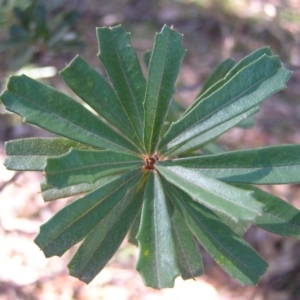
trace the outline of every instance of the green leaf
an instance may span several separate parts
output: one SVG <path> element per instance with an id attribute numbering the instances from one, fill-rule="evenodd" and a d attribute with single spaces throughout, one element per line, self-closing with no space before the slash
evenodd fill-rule
<path id="1" fill-rule="evenodd" d="M 203 153 L 204 154 L 214 154 L 223 153 L 226 151 L 218 145 L 214 143 L 207 143 L 209 144 L 205 144 L 201 149 L 201 150 Z"/>
<path id="2" fill-rule="evenodd" d="M 254 149 L 233 151 L 214 155 L 206 155 L 188 158 L 176 159 L 172 160 L 172 165 L 190 169 L 199 172 L 203 174 L 223 181 L 236 183 L 259 184 L 275 184 L 300 183 L 300 174 L 299 170 L 300 160 L 300 145 L 281 145 L 279 146 L 271 146 Z"/>
<path id="3" fill-rule="evenodd" d="M 106 148 L 112 150 L 124 152 L 130 152 L 139 153 L 139 150 L 129 141 L 113 130 L 81 105 L 66 95 L 50 87 L 31 79 L 24 75 L 20 76 L 12 76 L 9 81 L 7 89 L 1 96 L 2 101 L 8 110 L 16 113 L 22 116 L 26 122 L 36 125 L 62 136 L 99 148 Z"/>
<path id="4" fill-rule="evenodd" d="M 51 30 L 51 34 L 47 42 L 48 47 L 53 47 L 57 44 L 62 41 L 69 31 L 70 31 L 71 27 L 75 25 L 79 18 L 79 13 L 75 11 L 69 11 L 71 12 L 63 13 L 61 16 L 61 21 Z M 49 26 L 53 25 L 50 22 Z"/>
<path id="5" fill-rule="evenodd" d="M 141 213 L 139 213 L 133 223 L 132 227 L 130 229 L 128 236 L 128 242 L 136 246 L 138 246 L 138 242 L 136 238 L 137 234 L 139 230 L 141 217 Z"/>
<path id="6" fill-rule="evenodd" d="M 264 210 L 262 215 L 257 218 L 254 224 L 255 225 L 263 229 L 273 233 L 279 235 L 292 238 L 300 238 L 300 211 L 283 200 L 279 198 L 250 185 L 239 184 L 235 186 L 254 192 L 254 197 L 260 202 L 264 205 Z"/>
<path id="7" fill-rule="evenodd" d="M 34 13 L 37 5 L 37 0 L 33 0 L 28 6 L 23 8 L 19 7 L 14 7 L 14 12 L 15 16 L 21 24 L 22 26 L 28 30 L 30 29 L 30 26 L 34 17 Z"/>
<path id="8" fill-rule="evenodd" d="M 145 114 L 144 139 L 145 147 L 148 154 L 151 155 L 155 153 L 157 145 L 159 141 L 160 133 L 170 105 L 175 89 L 175 84 L 183 57 L 186 51 L 181 47 L 182 35 L 165 25 L 160 33 L 156 35 L 155 43 L 152 52 L 149 64 L 148 78 L 144 104 Z"/>
<path id="9" fill-rule="evenodd" d="M 143 60 L 145 64 L 145 65 L 147 68 L 148 69 L 150 61 L 151 55 L 152 55 L 152 51 L 150 50 L 149 50 L 143 53 Z"/>
<path id="10" fill-rule="evenodd" d="M 242 285 L 253 285 L 257 283 L 261 275 L 266 271 L 267 265 L 265 261 L 239 236 L 235 233 L 226 225 L 210 210 L 195 202 L 186 194 L 180 190 L 175 188 L 170 188 L 170 198 L 188 225 L 190 229 L 204 248 L 212 257 L 224 270 L 227 273 L 238 281 Z"/>
<path id="11" fill-rule="evenodd" d="M 184 280 L 194 278 L 203 274 L 203 268 L 201 255 L 193 235 L 182 217 L 177 209 L 173 205 L 171 199 L 168 199 L 169 206 L 172 206 L 172 214 L 171 219 L 176 252 L 177 256 L 177 261 L 181 276 Z M 168 188 L 164 185 L 166 195 L 169 197 L 168 192 Z"/>
<path id="12" fill-rule="evenodd" d="M 250 221 L 246 220 L 242 220 L 236 221 L 229 217 L 219 212 L 214 212 L 219 218 L 219 219 L 235 232 L 238 235 L 242 237 L 243 237 L 252 224 Z M 259 215 L 256 219 L 256 220 L 261 217 Z"/>
<path id="13" fill-rule="evenodd" d="M 137 239 L 139 243 L 140 251 L 137 265 L 137 269 L 141 274 L 146 285 L 155 288 L 160 288 L 173 287 L 176 276 L 180 273 L 178 269 L 172 231 L 171 223 L 168 211 L 166 200 L 160 179 L 157 173 L 150 171 L 145 190 L 140 229 L 137 236 Z"/>
<path id="14" fill-rule="evenodd" d="M 247 129 L 253 127 L 255 124 L 255 117 L 253 116 L 251 116 L 249 117 L 238 124 L 237 123 L 237 127 L 244 128 L 242 129 Z"/>
<path id="15" fill-rule="evenodd" d="M 138 188 L 132 188 L 106 216 L 106 217 L 97 224 L 93 230 L 87 237 L 79 248 L 68 266 L 71 275 L 87 283 L 93 280 L 96 275 L 100 272 L 117 250 L 124 239 L 132 223 L 142 206 L 143 193 L 143 179 L 141 179 Z"/>
<path id="16" fill-rule="evenodd" d="M 205 91 L 206 92 L 201 93 L 200 97 L 195 100 L 190 107 L 186 110 L 185 114 L 189 112 L 191 110 L 201 101 L 212 94 L 227 83 L 232 78 L 240 71 L 264 55 L 271 56 L 272 56 L 272 53 L 269 47 L 264 47 L 259 49 L 258 49 L 251 53 L 247 56 L 245 57 L 232 67 L 223 79 L 221 79 L 214 84 Z"/>
<path id="17" fill-rule="evenodd" d="M 21 170 L 42 171 L 46 163 L 46 158 L 50 156 L 57 156 L 63 154 L 67 152 L 72 148 L 83 149 L 93 148 L 89 146 L 67 139 L 61 138 L 26 138 L 10 141 L 5 143 L 5 149 L 7 157 L 4 164 L 7 169 L 14 170 Z"/>
<path id="18" fill-rule="evenodd" d="M 119 175 L 115 175 L 107 176 L 96 181 L 92 184 L 85 183 L 77 184 L 73 186 L 69 186 L 61 189 L 54 188 L 54 187 L 43 182 L 41 184 L 42 197 L 46 202 L 68 197 L 87 193 L 88 192 L 92 191 L 108 183 L 113 180 L 123 175 L 117 174 Z"/>
<path id="19" fill-rule="evenodd" d="M 166 180 L 179 188 L 189 194 L 192 199 L 200 203 L 213 210 L 217 211 L 226 215 L 234 220 L 255 220 L 262 210 L 263 205 L 256 201 L 251 192 L 237 188 L 231 189 L 234 187 L 222 182 L 214 179 L 194 170 L 176 166 L 166 162 L 160 162 L 155 165 L 159 172 Z"/>
<path id="20" fill-rule="evenodd" d="M 36 26 L 35 29 L 34 38 L 36 39 L 40 39 L 44 41 L 47 39 L 49 32 L 48 33 L 47 22 L 47 14 L 46 7 L 43 5 L 37 5 L 34 15 L 34 21 Z"/>
<path id="21" fill-rule="evenodd" d="M 143 75 L 138 58 L 133 48 L 130 43 L 130 34 L 126 32 L 121 25 L 108 28 L 107 27 L 97 28 L 97 34 L 99 46 L 99 51 L 98 56 L 102 62 L 111 81 L 115 91 L 119 98 L 121 104 L 126 112 L 127 116 L 131 123 L 136 135 L 140 140 L 140 146 L 143 146 L 143 125 L 144 121 L 143 102 L 145 92 L 146 82 Z"/>
<path id="22" fill-rule="evenodd" d="M 97 71 L 96 71 L 84 60 L 77 55 L 68 66 L 60 72 L 61 77 L 74 92 L 92 108 L 101 116 L 123 133 L 130 138 L 133 136 L 134 132 L 120 101 L 116 94 L 112 88 Z"/>
<path id="23" fill-rule="evenodd" d="M 109 151 L 110 150 L 100 151 L 82 150 L 72 149 L 69 152 L 58 157 L 48 158 L 45 170 L 47 183 L 57 188 L 61 188 L 81 183 L 93 183 L 100 178 L 111 175 L 121 174 L 125 172 L 139 167 L 142 168 L 144 161 L 143 159 L 137 156 L 125 153 Z"/>
<path id="24" fill-rule="evenodd" d="M 141 174 L 139 169 L 128 173 L 95 190 L 83 197 L 71 203 L 61 210 L 46 223 L 41 226 L 40 231 L 34 242 L 43 250 L 46 257 L 49 257 L 55 255 L 61 256 L 64 252 L 84 238 L 121 200 L 125 197 L 130 187 L 133 188 L 139 180 Z"/>
<path id="25" fill-rule="evenodd" d="M 197 98 L 199 97 L 214 84 L 220 80 L 223 79 L 230 69 L 234 68 L 233 67 L 236 63 L 235 61 L 229 58 L 220 62 L 210 75 L 206 80 Z"/>
<path id="26" fill-rule="evenodd" d="M 282 66 L 278 57 L 265 55 L 244 68 L 233 77 L 226 84 L 206 98 L 197 105 L 187 114 L 180 118 L 177 122 L 173 123 L 159 145 L 159 152 L 165 154 L 180 146 L 195 137 L 255 107 L 266 98 L 272 94 L 284 88 L 287 80 L 289 79 L 291 72 L 286 69 Z"/>
<path id="27" fill-rule="evenodd" d="M 228 121 L 224 122 L 224 123 L 213 128 L 200 135 L 193 138 L 191 140 L 184 144 L 180 147 L 171 152 L 172 156 L 194 151 L 199 149 L 204 145 L 215 139 L 222 134 L 238 124 L 250 116 L 258 112 L 259 111 L 258 107 L 253 107 L 255 108 L 251 109 L 244 113 L 235 117 Z"/>
<path id="28" fill-rule="evenodd" d="M 12 25 L 9 30 L 10 32 L 9 31 L 10 36 L 9 40 L 16 42 L 14 43 L 19 43 L 28 42 L 30 38 L 28 31 L 27 31 L 22 27 L 16 25 Z"/>
<path id="29" fill-rule="evenodd" d="M 166 117 L 162 128 L 161 129 L 161 137 L 163 137 L 166 132 L 169 128 L 171 124 L 179 118 L 185 110 L 185 108 L 180 104 L 173 99 L 172 98 L 168 112 Z"/>

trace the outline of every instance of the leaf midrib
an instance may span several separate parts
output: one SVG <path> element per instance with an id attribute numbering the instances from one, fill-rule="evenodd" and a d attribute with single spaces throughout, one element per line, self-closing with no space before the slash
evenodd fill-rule
<path id="1" fill-rule="evenodd" d="M 128 151 L 132 153 L 137 154 L 136 152 L 107 139 L 96 134 L 95 133 L 84 128 L 75 123 L 74 123 L 69 120 L 64 118 L 56 112 L 52 111 L 49 109 L 42 106 L 26 97 L 23 96 L 13 91 L 9 90 L 7 90 L 13 94 L 17 95 L 19 97 L 24 99 L 33 104 L 37 106 L 43 110 L 54 115 L 59 118 L 68 123 L 82 130 L 87 133 L 87 135 L 96 137 L 106 141 L 107 142 L 122 148 L 126 150 L 127 153 Z M 21 116 L 25 119 L 23 120 L 26 121 L 26 117 L 25 116 Z M 91 146 L 95 146 L 96 145 L 88 144 Z M 126 141 L 130 141 L 126 139 Z M 114 132 L 117 134 L 119 133 Z"/>
<path id="2" fill-rule="evenodd" d="M 122 61 L 119 54 L 119 49 L 116 42 L 113 34 L 112 33 L 112 38 L 116 51 L 117 49 L 116 54 L 119 61 L 119 64 L 121 68 L 123 75 L 124 79 L 125 77 L 126 84 L 130 92 L 133 103 L 135 107 L 136 112 L 140 121 L 140 125 L 141 127 L 143 126 L 143 122 L 141 117 L 140 114 L 139 110 L 137 106 L 136 99 L 129 83 L 125 72 L 123 66 Z M 120 103 L 121 103 L 122 106 L 133 128 L 136 133 L 137 137 L 142 145 L 143 145 L 143 143 L 140 138 L 139 134 L 131 119 L 128 115 L 126 110 L 125 110 L 121 100 L 118 94 L 116 93 Z"/>
<path id="3" fill-rule="evenodd" d="M 98 250 L 101 246 L 103 241 L 104 241 L 111 231 L 113 227 L 119 220 L 120 219 L 116 219 L 112 224 L 110 227 L 109 231 L 104 235 L 99 245 L 92 254 L 88 260 L 81 269 L 79 274 L 83 274 L 82 273 L 86 267 L 90 262 L 94 255 Z M 114 209 L 124 201 L 126 200 L 127 192 L 118 203 L 107 212 L 106 217 L 100 220 L 93 228 L 90 232 L 94 231 L 96 227 L 97 227 L 106 219 L 110 212 Z M 129 201 L 127 205 L 124 208 L 119 215 L 119 218 L 123 213 L 128 207 L 131 203 L 131 201 Z M 140 182 L 138 182 L 131 188 L 133 189 L 137 186 L 138 186 Z M 136 190 L 135 194 L 132 198 L 137 194 L 142 187 L 141 188 Z M 140 212 L 141 208 L 141 206 L 139 209 Z"/>
<path id="4" fill-rule="evenodd" d="M 217 197 L 221 200 L 226 200 L 226 202 L 230 204 L 238 207 L 244 210 L 249 211 L 257 215 L 258 213 L 257 211 L 250 208 L 246 206 L 243 206 L 239 201 L 238 203 L 230 201 L 229 197 L 225 198 L 225 196 L 221 195 L 218 193 L 213 189 L 209 189 L 202 186 L 201 185 L 201 189 L 205 191 L 205 192 L 213 195 Z M 192 184 L 194 188 L 198 188 L 200 187 L 195 184 L 197 183 L 192 182 L 186 178 L 184 177 L 183 177 L 185 180 L 190 182 L 190 184 Z M 178 175 L 173 170 L 172 174 L 173 172 L 177 177 L 181 177 Z M 196 197 L 192 196 L 191 197 L 194 201 L 199 202 L 198 200 L 194 200 L 194 198 Z M 201 204 L 205 206 L 209 204 L 210 203 L 206 202 L 206 204 Z M 223 183 L 225 182 L 220 182 Z M 214 180 L 216 180 L 215 178 Z M 180 187 L 179 189 L 181 189 Z"/>
<path id="5" fill-rule="evenodd" d="M 127 127 L 129 126 L 125 123 L 124 123 L 122 119 L 121 120 L 117 114 L 115 114 L 115 110 L 110 110 L 109 107 L 105 101 L 101 101 L 101 103 L 111 114 L 115 116 L 115 120 L 116 119 L 121 123 L 122 123 L 124 127 L 126 127 L 130 132 L 131 130 L 132 129 Z M 79 80 L 80 81 L 83 83 L 86 83 L 84 82 L 86 81 L 82 80 L 82 76 L 78 73 L 76 69 L 72 71 L 75 73 L 76 73 Z M 91 90 L 91 91 L 95 98 L 99 100 L 99 99 L 97 95 L 94 90 Z M 122 106 L 123 108 L 123 106 L 118 96 L 113 89 L 112 89 L 115 94 L 115 95 L 119 100 L 119 104 L 120 102 Z M 112 123 L 105 118 L 106 121 L 110 124 L 114 126 Z M 71 64 L 68 66 L 71 67 Z M 101 114 L 97 112 L 99 115 Z M 87 104 L 90 106 L 92 105 Z M 108 83 L 107 84 L 110 86 Z M 124 107 L 123 110 L 124 112 Z M 127 114 L 126 115 L 128 118 Z M 100 77 L 100 74 L 99 75 Z"/>
<path id="6" fill-rule="evenodd" d="M 112 162 L 102 163 L 90 165 L 85 164 L 84 166 L 75 168 L 65 169 L 60 171 L 52 172 L 47 172 L 47 174 L 52 175 L 57 174 L 61 174 L 70 172 L 79 170 L 83 170 L 87 168 L 89 169 L 91 168 L 95 168 L 103 166 L 108 166 L 121 164 L 124 165 L 135 163 L 142 163 L 142 161 L 140 160 L 136 161 L 131 161 L 125 162 L 127 161 L 116 162 Z"/>
<path id="7" fill-rule="evenodd" d="M 259 81 L 245 90 L 243 92 L 221 106 L 220 106 L 216 109 L 212 111 L 201 119 L 187 128 L 177 136 L 169 141 L 167 144 L 173 143 L 177 140 L 181 138 L 184 133 L 188 131 L 192 128 L 195 127 L 202 122 L 206 121 L 208 119 L 217 112 L 222 110 L 225 107 L 230 105 L 238 99 L 240 98 L 250 90 L 256 86 L 261 84 L 267 78 L 271 77 L 276 73 L 277 73 L 280 68 L 278 68 L 273 72 L 264 77 Z M 204 100 L 209 98 L 205 98 L 197 105 L 187 114 L 184 117 L 181 121 L 187 116 L 194 111 L 201 102 L 202 104 Z M 244 112 L 248 110 L 257 105 L 257 103 L 246 110 Z M 160 151 L 163 149 L 168 145 L 164 145 L 160 150 Z M 222 123 L 218 123 L 219 125 L 223 123 L 222 121 Z M 217 126 L 216 124 L 214 127 Z M 179 123 L 180 122 L 176 123 L 179 124 Z"/>
<path id="8" fill-rule="evenodd" d="M 169 53 L 171 40 L 171 34 L 173 34 L 173 29 L 172 31 L 168 38 L 167 49 L 164 56 L 164 61 L 162 70 L 160 78 L 158 91 L 156 99 L 155 108 L 152 123 L 151 130 L 150 134 L 149 147 L 148 151 L 150 152 L 150 150 L 152 143 L 153 136 L 154 130 L 154 123 L 156 119 L 158 103 L 159 101 L 159 97 L 161 93 L 161 91 L 162 81 L 165 75 L 165 67 L 167 59 L 167 54 Z M 157 148 L 157 147 L 158 146 L 154 147 Z M 151 70 L 152 72 L 152 67 Z M 153 153 L 148 153 L 151 154 Z M 150 63 L 151 65 L 151 62 Z"/>
<path id="9" fill-rule="evenodd" d="M 188 259 L 185 257 L 187 257 L 183 247 L 182 245 L 183 245 L 181 241 L 180 237 L 177 233 L 177 231 L 175 225 L 173 225 L 173 227 L 174 231 L 173 231 L 180 249 L 181 249 L 181 253 L 183 254 L 184 261 L 185 261 L 189 271 L 190 275 L 194 276 L 193 272 Z M 174 220 L 171 218 L 170 218 L 172 223 L 174 224 Z M 168 193 L 166 192 L 168 196 L 169 200 L 170 198 L 170 197 Z M 176 207 L 175 209 L 177 209 Z"/>
<path id="10" fill-rule="evenodd" d="M 117 191 L 115 190 L 113 190 L 103 198 L 102 199 L 102 200 L 98 202 L 90 208 L 87 210 L 76 219 L 74 220 L 67 226 L 62 230 L 55 236 L 44 246 L 40 249 L 42 250 L 46 248 L 51 242 L 52 244 L 54 240 L 69 228 L 75 223 L 86 215 L 91 211 L 94 209 L 114 193 Z M 118 189 L 124 186 L 125 185 L 135 177 L 139 175 L 140 173 L 139 171 L 138 173 L 129 178 L 127 181 L 123 181 L 123 183 L 122 184 L 118 186 Z M 102 185 L 99 189 L 103 187 Z"/>
<path id="11" fill-rule="evenodd" d="M 227 250 L 223 245 L 207 228 L 201 221 L 201 219 L 197 218 L 194 213 L 190 208 L 185 205 L 185 208 L 193 218 L 193 220 L 196 224 L 195 219 L 200 223 L 202 228 L 206 233 L 209 237 L 210 236 L 213 241 L 220 247 L 231 257 L 235 259 L 235 261 L 238 261 L 253 273 L 256 275 L 260 275 L 254 271 L 256 270 L 254 269 L 253 269 L 249 266 L 245 264 Z M 181 198 L 180 194 L 179 196 L 176 190 L 174 191 L 181 201 L 183 204 L 184 202 L 185 201 Z M 194 234 L 195 235 L 193 228 L 187 223 L 189 227 Z M 173 205 L 175 205 L 173 201 L 172 198 L 171 200 L 173 203 Z"/>
<path id="12" fill-rule="evenodd" d="M 295 223 L 295 222 L 292 221 L 294 220 L 289 220 L 288 222 L 283 218 L 280 216 L 278 216 L 269 212 L 265 211 L 264 210 L 263 215 L 268 215 L 279 220 L 284 222 L 285 223 L 291 224 L 293 226 L 297 227 L 300 232 L 300 225 Z M 256 220 L 259 221 L 259 218 Z M 299 233 L 298 236 L 300 235 Z M 257 226 L 259 226 L 258 224 Z"/>

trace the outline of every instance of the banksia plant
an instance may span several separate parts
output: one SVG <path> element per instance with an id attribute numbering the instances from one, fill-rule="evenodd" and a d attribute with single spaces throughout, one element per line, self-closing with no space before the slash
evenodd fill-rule
<path id="1" fill-rule="evenodd" d="M 198 97 L 188 109 L 181 114 L 172 98 L 175 91 L 175 83 L 185 51 L 181 45 L 182 35 L 166 25 L 156 36 L 153 49 L 145 55 L 149 75 L 145 79 L 137 56 L 130 42 L 130 36 L 121 26 L 97 28 L 99 47 L 98 55 L 109 77 L 110 84 L 78 55 L 60 74 L 65 83 L 83 100 L 83 105 L 57 90 L 24 76 L 12 76 L 1 98 L 7 109 L 22 116 L 25 122 L 41 127 L 55 134 L 53 138 L 28 138 L 6 142 L 7 157 L 5 164 L 8 169 L 41 171 L 45 172 L 45 181 L 41 185 L 42 195 L 45 201 L 78 195 L 76 199 L 61 210 L 42 226 L 35 242 L 47 257 L 64 254 L 69 248 L 82 242 L 69 264 L 70 274 L 89 284 L 116 252 L 125 237 L 140 248 L 137 267 L 146 285 L 156 288 L 172 287 L 177 276 L 187 279 L 199 276 L 204 272 L 198 247 L 199 243 L 225 271 L 242 285 L 256 284 L 268 265 L 242 237 L 251 224 L 280 235 L 298 239 L 300 235 L 300 215 L 298 210 L 279 198 L 259 189 L 255 185 L 299 183 L 300 145 L 285 145 L 216 153 L 212 142 L 223 133 L 257 113 L 259 104 L 269 96 L 284 88 L 291 74 L 268 48 L 258 49 L 237 63 L 229 59 L 220 63 L 207 81 Z"/>

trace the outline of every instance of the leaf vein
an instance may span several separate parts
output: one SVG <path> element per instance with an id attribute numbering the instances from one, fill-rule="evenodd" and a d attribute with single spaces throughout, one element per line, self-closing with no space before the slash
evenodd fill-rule
<path id="1" fill-rule="evenodd" d="M 236 96 L 231 100 L 213 110 L 198 121 L 190 125 L 189 127 L 185 128 L 183 132 L 182 132 L 174 138 L 170 140 L 167 144 L 169 144 L 172 142 L 176 142 L 176 140 L 181 139 L 184 132 L 188 131 L 192 128 L 197 126 L 200 123 L 205 121 L 222 109 L 225 107 L 230 105 L 239 98 L 241 97 L 248 92 L 248 91 L 262 83 L 264 81 L 269 77 L 276 73 L 279 70 L 273 71 L 275 72 L 270 73 L 254 84 L 252 85 L 241 93 Z M 193 112 L 196 108 L 202 104 L 204 100 L 210 98 L 209 97 L 205 98 L 197 105 L 186 115 L 182 119 L 182 120 L 187 116 Z M 218 125 L 215 125 L 204 131 L 202 132 L 204 132 L 217 126 Z M 249 110 L 256 105 L 253 105 L 253 106 L 247 109 L 248 110 Z M 179 120 L 175 123 L 179 124 Z M 221 124 L 226 121 L 223 121 Z M 165 147 L 164 145 L 163 148 Z"/>
<path id="2" fill-rule="evenodd" d="M 58 233 L 45 245 L 40 249 L 42 249 L 46 248 L 49 244 L 55 240 L 55 239 L 69 228 L 75 223 L 79 220 L 81 219 L 91 211 L 94 209 L 110 196 L 116 192 L 116 190 L 114 190 L 108 194 L 104 195 L 106 196 L 100 199 L 102 200 L 98 202 L 87 210 L 76 219 L 71 222 L 68 226 L 64 227 L 64 229 Z M 135 177 L 138 176 L 140 172 L 135 174 L 134 175 L 125 181 L 125 179 L 123 176 L 123 181 L 118 188 L 119 189 L 125 185 Z M 102 185 L 99 189 L 103 187 Z M 94 191 L 96 191 L 95 189 Z"/>
<path id="3" fill-rule="evenodd" d="M 170 49 L 171 37 L 169 34 L 168 40 L 168 44 L 164 57 L 164 61 L 163 66 L 161 70 L 162 70 L 160 75 L 159 86 L 156 97 L 155 108 L 153 118 L 153 123 L 151 127 L 150 135 L 149 148 L 150 148 L 152 142 L 154 130 L 154 123 L 156 119 L 158 104 L 160 93 L 161 91 L 162 81 L 164 77 L 164 71 L 167 59 L 167 55 L 168 55 Z M 170 34 L 173 34 L 173 30 L 172 33 Z M 150 152 L 149 154 L 151 154 Z M 151 62 L 150 63 L 151 65 Z M 151 69 L 152 71 L 152 68 Z"/>
<path id="4" fill-rule="evenodd" d="M 198 218 L 197 217 L 194 213 L 189 207 L 185 206 L 185 209 L 192 215 L 194 220 L 196 219 L 201 225 L 202 229 L 206 232 L 207 235 L 211 237 L 211 239 L 231 257 L 243 265 L 253 273 L 257 275 L 259 275 L 256 271 L 255 273 L 255 269 L 253 269 L 235 256 L 230 253 L 223 245 L 223 244 L 219 242 L 219 241 L 207 228 L 204 223 L 200 221 L 202 220 Z M 183 204 L 184 202 L 184 201 L 181 197 L 177 192 L 175 189 L 175 192 L 180 199 Z M 189 226 L 192 231 L 194 232 L 192 227 L 190 226 Z M 173 202 L 172 198 L 171 201 Z"/>
<path id="5" fill-rule="evenodd" d="M 14 94 L 15 94 L 20 97 L 37 106 L 43 110 L 49 113 L 54 115 L 60 119 L 82 130 L 87 133 L 88 136 L 94 136 L 98 138 L 102 139 L 109 143 L 116 145 L 122 148 L 127 150 L 125 151 L 130 151 L 130 152 L 135 154 L 137 153 L 131 150 L 112 141 L 108 140 L 108 139 L 98 135 L 93 132 L 86 129 L 78 125 L 63 117 L 56 112 L 52 111 L 49 109 L 42 106 L 26 97 L 23 96 L 13 91 L 9 91 Z M 24 117 L 24 120 L 26 120 L 26 117 Z M 126 141 L 128 141 L 127 138 Z M 93 146 L 95 145 L 90 145 Z"/>

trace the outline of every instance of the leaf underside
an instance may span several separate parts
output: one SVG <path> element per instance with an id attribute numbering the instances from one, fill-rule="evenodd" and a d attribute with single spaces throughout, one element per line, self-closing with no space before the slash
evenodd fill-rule
<path id="1" fill-rule="evenodd" d="M 263 273 L 265 272 L 267 265 L 263 259 L 240 237 L 236 234 L 227 226 L 211 211 L 193 201 L 188 195 L 176 188 L 170 186 L 166 184 L 170 199 L 181 214 L 188 226 L 200 243 L 221 267 L 230 275 L 243 285 L 256 284 Z"/>
<path id="2" fill-rule="evenodd" d="M 262 102 L 265 98 L 278 91 L 285 88 L 285 82 L 289 79 L 291 72 L 283 67 L 278 57 L 264 55 L 242 69 L 225 84 L 211 94 L 206 97 L 196 105 L 193 109 L 183 116 L 176 122 L 172 124 L 160 143 L 158 148 L 160 153 L 165 154 L 169 154 L 188 141 L 225 122 L 255 107 Z"/>
<path id="3" fill-rule="evenodd" d="M 150 172 L 148 180 L 145 189 L 144 201 L 142 210 L 141 225 L 137 237 L 140 249 L 140 252 L 137 265 L 137 270 L 142 274 L 145 284 L 148 286 L 159 288 L 166 287 L 173 287 L 175 278 L 179 275 L 179 272 L 176 260 L 176 255 L 172 233 L 172 229 L 166 199 L 160 179 L 156 172 Z"/>
<path id="4" fill-rule="evenodd" d="M 108 76 L 108 81 L 78 55 L 59 75 L 81 100 L 77 101 L 50 87 L 24 76 L 12 76 L 1 99 L 8 110 L 21 115 L 26 122 L 43 128 L 57 135 L 52 138 L 31 138 L 7 142 L 5 166 L 11 170 L 45 171 L 45 181 L 40 186 L 45 202 L 67 197 L 76 198 L 41 227 L 35 242 L 47 257 L 64 254 L 71 246 L 81 243 L 69 265 L 70 274 L 89 284 L 103 268 L 128 234 L 128 241 L 140 248 L 137 267 L 146 285 L 155 288 L 173 287 L 175 278 L 180 275 L 184 280 L 203 275 L 202 259 L 198 248 L 199 243 L 225 271 L 242 285 L 256 284 L 268 265 L 242 237 L 252 224 L 275 234 L 300 239 L 300 212 L 281 199 L 259 189 L 252 185 L 299 183 L 300 145 L 284 145 L 226 152 L 213 143 L 217 137 L 233 127 L 251 125 L 261 102 L 274 93 L 284 88 L 290 74 L 268 47 L 258 49 L 238 62 L 228 59 L 220 63 L 208 78 L 194 103 L 185 111 L 173 98 L 177 77 L 185 51 L 182 46 L 182 35 L 166 25 L 156 36 L 153 48 L 143 56 L 149 73 L 145 79 L 136 53 L 130 42 L 130 34 L 120 26 L 97 28 L 99 51 L 98 56 Z"/>

